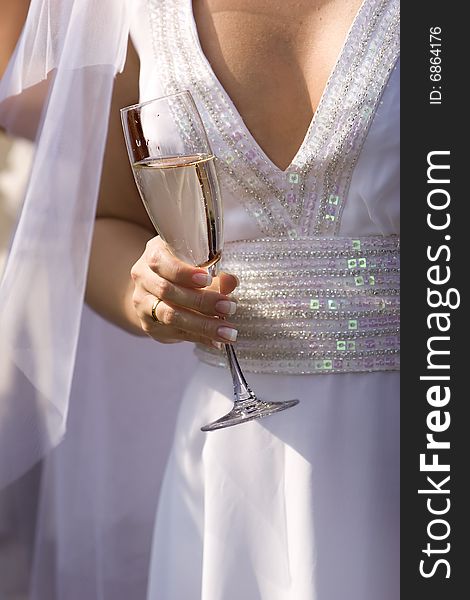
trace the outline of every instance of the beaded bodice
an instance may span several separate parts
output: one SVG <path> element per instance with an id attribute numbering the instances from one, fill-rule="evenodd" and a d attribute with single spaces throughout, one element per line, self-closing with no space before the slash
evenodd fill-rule
<path id="1" fill-rule="evenodd" d="M 148 0 L 155 66 L 165 93 L 172 93 L 184 89 L 190 89 L 201 113 L 217 160 L 220 184 L 239 198 L 244 207 L 257 222 L 263 235 L 287 235 L 292 238 L 299 236 L 337 234 L 353 170 L 385 85 L 398 56 L 398 36 L 399 16 L 397 0 L 365 0 L 351 27 L 301 147 L 286 170 L 282 171 L 269 160 L 246 127 L 236 108 L 215 75 L 200 46 L 192 9 L 192 0 Z"/>
<path id="2" fill-rule="evenodd" d="M 226 244 L 223 267 L 241 276 L 237 317 L 240 332 L 239 353 L 244 368 L 268 372 L 307 373 L 396 369 L 398 365 L 398 238 L 394 235 L 382 235 L 373 227 L 344 238 L 341 227 L 353 175 L 399 53 L 399 0 L 364 0 L 347 36 L 302 144 L 285 172 L 271 162 L 249 132 L 232 101 L 218 80 L 200 46 L 191 0 L 142 0 L 148 17 L 151 59 L 146 56 L 145 81 L 141 80 L 142 100 L 186 89 L 191 91 L 203 119 L 214 152 L 226 213 L 226 240 L 249 240 Z M 200 356 L 209 362 L 218 362 L 216 355 L 200 349 Z M 246 223 L 234 234 L 230 229 L 233 223 Z M 245 217 L 232 219 L 242 211 Z M 366 218 L 374 212 L 367 207 Z"/>

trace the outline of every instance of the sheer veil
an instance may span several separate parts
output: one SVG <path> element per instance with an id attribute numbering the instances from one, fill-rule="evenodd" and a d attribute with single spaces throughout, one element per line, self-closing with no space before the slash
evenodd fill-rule
<path id="1" fill-rule="evenodd" d="M 114 76 L 124 66 L 130 17 L 129 0 L 32 0 L 25 26 L 0 87 L 0 124 L 7 131 L 35 139 L 35 155 L 23 206 L 11 247 L 10 255 L 0 286 L 0 487 L 15 479 L 61 440 L 65 432 L 70 391 L 82 309 L 88 259 L 105 142 Z"/>

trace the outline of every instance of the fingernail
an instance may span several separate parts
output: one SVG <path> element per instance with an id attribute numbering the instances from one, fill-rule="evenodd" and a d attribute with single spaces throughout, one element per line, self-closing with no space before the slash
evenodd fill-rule
<path id="1" fill-rule="evenodd" d="M 235 329 L 227 327 L 222 327 L 218 328 L 217 333 L 220 337 L 228 341 L 232 342 L 236 341 L 238 333 L 239 332 Z"/>
<path id="2" fill-rule="evenodd" d="M 192 276 L 192 281 L 196 284 L 204 287 L 209 286 L 212 282 L 212 278 L 209 274 L 203 273 L 196 273 L 196 274 Z"/>
<path id="3" fill-rule="evenodd" d="M 212 344 L 216 349 L 221 350 L 222 350 L 223 346 L 221 342 L 216 341 L 212 341 Z"/>
<path id="4" fill-rule="evenodd" d="M 238 287 L 240 285 L 240 281 L 239 277 L 233 274 L 231 275 L 236 279 L 237 283 L 236 286 Z"/>
<path id="5" fill-rule="evenodd" d="M 236 312 L 237 306 L 236 302 L 225 300 L 221 300 L 216 303 L 215 307 L 217 311 L 218 312 L 225 315 L 232 315 Z"/>

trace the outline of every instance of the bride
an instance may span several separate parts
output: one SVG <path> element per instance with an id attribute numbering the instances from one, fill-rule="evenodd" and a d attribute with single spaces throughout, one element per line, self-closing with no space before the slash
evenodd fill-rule
<path id="1" fill-rule="evenodd" d="M 397 3 L 392 0 L 300 2 L 159 0 L 141 3 L 134 16 L 133 39 L 141 60 L 140 101 L 186 89 L 193 93 L 216 155 L 224 205 L 226 250 L 220 282 L 211 281 L 204 270 L 179 262 L 151 232 L 141 203 L 127 195 L 99 204 L 88 283 L 88 302 L 114 321 L 164 342 L 184 339 L 197 343 L 200 362 L 185 392 L 158 508 L 150 573 L 149 600 L 265 598 L 271 600 L 398 598 L 398 323 L 397 306 L 398 268 Z M 255 391 L 271 401 L 299 397 L 301 405 L 282 414 L 212 434 L 202 434 L 200 426 L 226 413 L 231 405 L 230 382 L 213 342 L 234 342 Z M 101 266 L 113 262 L 105 277 Z"/>
<path id="2" fill-rule="evenodd" d="M 199 361 L 184 394 L 157 510 L 150 568 L 149 600 L 305 600 L 318 599 L 396 600 L 399 595 L 398 544 L 399 483 L 398 310 L 399 215 L 398 196 L 398 3 L 394 0 L 301 0 L 297 2 L 250 0 L 135 0 L 132 5 L 131 36 L 140 59 L 140 102 L 189 88 L 202 116 L 215 155 L 224 205 L 226 249 L 220 277 L 212 281 L 206 272 L 176 260 L 154 232 L 132 186 L 122 186 L 120 195 L 102 195 L 98 204 L 87 283 L 87 302 L 103 316 L 126 330 L 165 343 L 185 340 L 196 343 Z M 230 377 L 221 365 L 220 342 L 234 343 L 255 392 L 269 400 L 300 398 L 300 405 L 275 416 L 210 434 L 201 433 L 200 427 L 226 413 L 231 405 Z M 109 147 L 103 177 L 123 177 L 125 157 L 122 142 Z"/>

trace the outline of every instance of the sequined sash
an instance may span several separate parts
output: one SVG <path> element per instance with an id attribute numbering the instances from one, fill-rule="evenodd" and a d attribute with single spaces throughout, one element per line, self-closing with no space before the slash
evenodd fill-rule
<path id="1" fill-rule="evenodd" d="M 317 236 L 293 241 L 288 239 L 267 239 L 227 243 L 221 268 L 237 275 L 241 282 L 236 291 L 239 302 L 236 316 L 232 319 L 240 329 L 236 348 L 242 367 L 247 371 L 266 373 L 303 374 L 399 370 L 399 240 L 397 236 L 374 236 L 358 238 Z M 220 352 L 198 345 L 195 352 L 203 361 L 213 365 L 226 364 Z"/>

